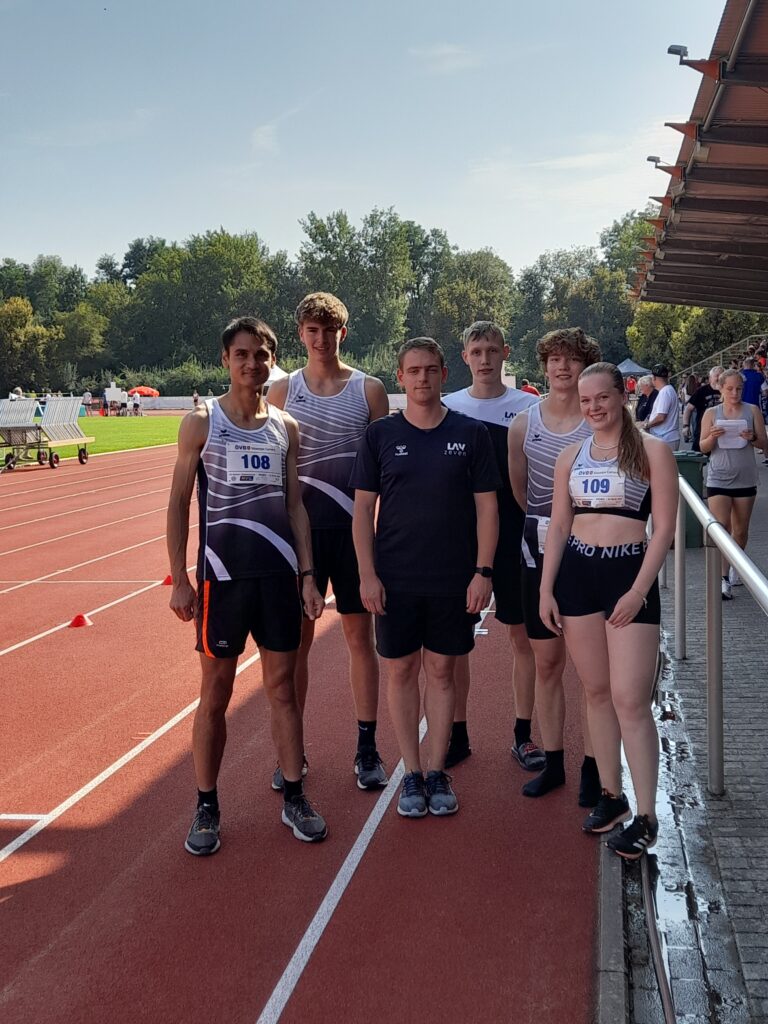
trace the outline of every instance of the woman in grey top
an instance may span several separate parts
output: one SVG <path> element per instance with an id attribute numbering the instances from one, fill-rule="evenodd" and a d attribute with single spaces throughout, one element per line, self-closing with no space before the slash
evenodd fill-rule
<path id="1" fill-rule="evenodd" d="M 700 450 L 710 456 L 707 474 L 707 501 L 711 512 L 744 550 L 747 543 L 749 524 L 757 492 L 757 467 L 752 447 L 767 450 L 768 438 L 758 407 L 741 402 L 744 380 L 739 370 L 729 369 L 720 374 L 719 382 L 722 404 L 706 410 L 702 419 Z M 726 601 L 732 599 L 732 586 L 742 582 L 734 571 L 723 558 L 722 598 Z"/>

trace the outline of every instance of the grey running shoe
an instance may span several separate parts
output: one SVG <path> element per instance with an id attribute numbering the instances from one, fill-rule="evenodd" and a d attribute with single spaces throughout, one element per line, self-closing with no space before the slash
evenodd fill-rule
<path id="1" fill-rule="evenodd" d="M 511 749 L 512 756 L 524 770 L 534 772 L 540 771 L 545 767 L 546 759 L 543 751 L 535 745 L 532 741 L 528 740 L 518 745 L 513 745 Z"/>
<path id="2" fill-rule="evenodd" d="M 363 747 L 358 749 L 354 764 L 354 770 L 357 777 L 357 786 L 363 790 L 377 789 L 387 785 L 388 779 L 383 763 L 378 752 L 375 747 Z"/>
<path id="3" fill-rule="evenodd" d="M 271 782 L 271 788 L 276 791 L 282 791 L 284 786 L 284 779 L 282 771 L 278 763 L 274 771 Z M 308 770 L 308 764 L 305 754 L 303 758 L 302 773 L 301 771 L 302 778 L 307 776 Z"/>
<path id="4" fill-rule="evenodd" d="M 398 802 L 397 811 L 399 815 L 407 817 L 424 817 L 427 813 L 427 807 L 424 778 L 422 772 L 411 772 L 404 775 L 402 787 Z"/>
<path id="5" fill-rule="evenodd" d="M 194 819 L 188 833 L 184 846 L 187 851 L 196 856 L 205 856 L 214 854 L 220 847 L 220 813 L 205 806 L 198 806 Z"/>
<path id="6" fill-rule="evenodd" d="M 458 809 L 458 801 L 455 794 L 450 785 L 451 778 L 443 771 L 429 771 L 426 776 L 425 787 L 428 809 L 431 814 L 442 816 L 456 813 Z"/>
<path id="7" fill-rule="evenodd" d="M 284 802 L 282 814 L 282 822 L 292 829 L 295 837 L 304 842 L 318 842 L 324 840 L 328 834 L 328 829 L 324 818 L 313 809 L 306 797 L 302 794 Z"/>
<path id="8" fill-rule="evenodd" d="M 604 788 L 600 799 L 595 807 L 582 824 L 583 831 L 590 833 L 602 833 L 609 832 L 618 824 L 628 821 L 632 816 L 627 798 L 623 793 L 616 797 L 607 792 Z"/>
<path id="9" fill-rule="evenodd" d="M 732 585 L 728 578 L 723 577 L 721 581 L 721 595 L 723 600 L 733 600 Z"/>

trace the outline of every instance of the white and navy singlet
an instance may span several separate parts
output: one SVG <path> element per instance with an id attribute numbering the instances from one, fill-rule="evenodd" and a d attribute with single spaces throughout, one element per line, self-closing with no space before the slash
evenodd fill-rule
<path id="1" fill-rule="evenodd" d="M 618 468 L 618 459 L 598 460 L 591 456 L 592 439 L 591 435 L 583 443 L 573 462 L 569 478 L 569 490 L 574 514 L 610 514 L 647 522 L 651 509 L 651 493 L 649 480 L 630 477 Z"/>
<path id="2" fill-rule="evenodd" d="M 267 405 L 267 421 L 257 430 L 247 430 L 237 426 L 227 417 L 217 399 L 208 399 L 208 437 L 200 457 L 197 476 L 200 517 L 200 548 L 198 562 L 198 580 L 232 580 L 296 571 L 298 567 L 285 501 L 285 465 L 289 444 L 287 431 L 281 411 Z"/>
<path id="3" fill-rule="evenodd" d="M 573 430 L 564 434 L 556 433 L 546 429 L 541 416 L 541 404 L 536 404 L 527 411 L 528 419 L 523 448 L 527 461 L 527 509 L 524 529 L 523 552 L 526 564 L 533 569 L 541 559 L 546 533 L 552 510 L 555 464 L 560 453 L 571 444 L 591 436 L 591 431 L 584 420 Z"/>
<path id="4" fill-rule="evenodd" d="M 302 369 L 289 374 L 288 389 L 284 409 L 299 422 L 300 438 L 297 462 L 303 501 L 307 511 L 312 529 L 350 528 L 354 501 L 354 491 L 349 485 L 350 476 L 361 440 L 370 421 L 370 411 L 365 393 L 365 373 L 355 369 L 339 394 L 331 396 L 318 396 L 308 388 Z"/>

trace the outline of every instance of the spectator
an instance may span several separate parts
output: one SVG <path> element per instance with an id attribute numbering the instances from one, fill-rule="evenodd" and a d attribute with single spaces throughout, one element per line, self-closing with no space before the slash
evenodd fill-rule
<path id="1" fill-rule="evenodd" d="M 530 384 L 530 383 L 527 379 L 523 378 L 520 389 L 522 391 L 536 396 L 540 396 L 540 393 L 536 387 Z"/>
<path id="2" fill-rule="evenodd" d="M 192 394 L 193 406 L 195 408 L 197 408 L 199 403 L 199 395 L 197 390 L 195 389 Z"/>
<path id="3" fill-rule="evenodd" d="M 128 396 L 127 391 L 123 389 L 120 396 L 120 410 L 119 412 L 120 416 L 128 416 Z"/>
<path id="4" fill-rule="evenodd" d="M 636 390 L 637 380 L 631 376 L 626 379 L 626 392 L 631 396 L 635 396 Z"/>
<path id="5" fill-rule="evenodd" d="M 91 416 L 92 412 L 92 394 L 90 390 L 86 390 L 83 394 L 82 399 L 82 403 L 85 409 L 86 416 Z"/>
<path id="6" fill-rule="evenodd" d="M 717 406 L 721 400 L 721 396 L 719 388 L 719 377 L 725 371 L 723 367 L 718 365 L 712 368 L 709 372 L 708 382 L 700 387 L 689 400 L 683 412 L 683 436 L 685 441 L 692 441 L 691 450 L 697 452 L 701 450 L 699 445 L 702 419 L 706 410 Z"/>
<path id="7" fill-rule="evenodd" d="M 24 397 L 21 387 L 17 387 L 9 394 L 9 398 L 12 402 Z"/>
<path id="8" fill-rule="evenodd" d="M 646 421 L 650 415 L 653 405 L 658 393 L 653 384 L 653 379 L 651 375 L 644 375 L 637 380 L 637 391 L 639 394 L 635 411 L 635 418 L 638 424 Z"/>
<path id="9" fill-rule="evenodd" d="M 754 357 L 748 357 L 743 360 L 742 376 L 744 379 L 744 386 L 741 398 L 742 402 L 751 405 L 759 406 L 761 389 L 764 382 L 764 377 L 762 373 L 756 369 L 756 361 Z"/>
<path id="10" fill-rule="evenodd" d="M 658 392 L 650 415 L 643 423 L 639 423 L 640 427 L 662 440 L 674 451 L 678 450 L 680 442 L 678 399 L 674 389 L 668 382 L 670 374 L 665 364 L 656 364 L 652 370 L 653 384 Z"/>
<path id="11" fill-rule="evenodd" d="M 138 391 L 134 391 L 132 398 L 133 400 L 133 416 L 140 416 L 142 411 L 141 406 L 141 396 Z"/>
<path id="12" fill-rule="evenodd" d="M 681 386 L 680 390 L 681 410 L 682 411 L 700 386 L 700 380 L 693 374 L 689 374 Z"/>

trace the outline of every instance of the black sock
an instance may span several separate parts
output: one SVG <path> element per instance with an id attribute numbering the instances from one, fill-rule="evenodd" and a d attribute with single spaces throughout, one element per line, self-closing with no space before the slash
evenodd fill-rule
<path id="1" fill-rule="evenodd" d="M 299 780 L 294 782 L 284 779 L 284 784 L 283 788 L 284 796 L 284 800 L 287 802 L 296 797 L 301 797 L 303 794 L 303 782 L 301 778 Z"/>
<path id="2" fill-rule="evenodd" d="M 219 808 L 217 792 L 217 788 L 215 787 L 210 791 L 202 791 L 198 789 L 198 796 L 197 807 L 205 806 L 214 812 L 218 812 Z"/>
<path id="3" fill-rule="evenodd" d="M 600 779 L 596 759 L 585 754 L 581 767 L 578 804 L 583 807 L 595 807 L 599 801 L 602 792 Z"/>
<path id="4" fill-rule="evenodd" d="M 468 740 L 467 721 L 453 721 L 452 726 L 450 740 L 451 743 L 462 745 L 468 744 Z"/>
<path id="5" fill-rule="evenodd" d="M 599 773 L 596 760 L 595 758 L 587 755 L 585 755 L 581 766 L 581 774 L 583 778 L 586 777 L 593 779 L 599 779 Z"/>
<path id="6" fill-rule="evenodd" d="M 531 719 L 516 718 L 514 729 L 515 745 L 518 747 L 531 740 Z"/>
<path id="7" fill-rule="evenodd" d="M 545 751 L 546 763 L 544 770 L 534 779 L 523 787 L 522 791 L 525 796 L 536 797 L 542 796 L 565 783 L 564 762 L 564 750 Z"/>
<path id="8" fill-rule="evenodd" d="M 370 721 L 366 721 L 358 720 L 358 750 L 367 747 L 375 747 L 376 743 L 376 728 L 377 724 L 376 720 Z"/>

